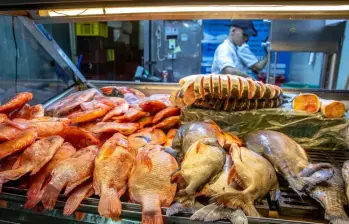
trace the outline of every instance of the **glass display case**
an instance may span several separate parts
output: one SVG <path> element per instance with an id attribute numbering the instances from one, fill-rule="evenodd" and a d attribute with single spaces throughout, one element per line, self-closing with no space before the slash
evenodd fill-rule
<path id="1" fill-rule="evenodd" d="M 40 103 L 47 107 L 61 98 L 77 90 L 111 85 L 126 86 L 141 90 L 147 95 L 162 93 L 170 93 L 179 87 L 178 80 L 193 74 L 211 74 L 217 48 L 229 37 L 232 20 L 250 20 L 258 34 L 249 38 L 247 43 L 251 52 L 257 60 L 267 62 L 257 71 L 250 66 L 245 75 L 268 84 L 274 84 L 284 88 L 284 93 L 297 94 L 304 91 L 316 93 L 324 99 L 349 100 L 349 70 L 347 61 L 349 44 L 349 3 L 345 1 L 272 1 L 268 2 L 256 1 L 251 2 L 223 1 L 216 2 L 208 1 L 108 1 L 76 0 L 66 1 L 28 1 L 0 1 L 0 101 L 0 105 L 18 92 L 28 91 L 34 93 L 35 104 Z M 0 194 L 0 218 L 3 222 L 24 223 L 76 223 L 110 223 L 114 222 L 97 214 L 98 197 L 92 197 L 85 199 L 76 212 L 67 218 L 61 212 L 67 197 L 60 196 L 59 201 L 53 211 L 48 212 L 37 209 L 30 211 L 23 208 L 26 198 L 26 190 L 15 187 L 5 186 Z M 268 197 L 255 204 L 256 208 L 264 217 L 248 217 L 249 223 L 313 223 L 324 222 L 321 206 L 308 198 L 303 201 L 293 192 L 287 192 L 287 184 L 283 183 L 280 200 L 273 201 Z M 123 211 L 120 222 L 133 223 L 141 223 L 141 206 L 122 201 Z M 345 150 L 336 152 L 309 152 L 312 161 L 320 162 L 324 160 L 340 163 L 349 158 L 349 153 Z M 190 214 L 185 213 L 175 216 L 166 216 L 166 208 L 161 208 L 165 223 L 200 223 L 189 219 Z"/>

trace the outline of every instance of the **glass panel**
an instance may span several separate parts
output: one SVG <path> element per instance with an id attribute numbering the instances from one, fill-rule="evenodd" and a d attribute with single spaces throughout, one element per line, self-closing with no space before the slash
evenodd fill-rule
<path id="1" fill-rule="evenodd" d="M 64 90 L 67 86 L 72 84 L 72 79 L 59 68 L 54 59 L 49 56 L 46 52 L 20 22 L 16 17 L 12 20 L 12 16 L 1 16 L 0 19 L 0 72 L 0 103 L 5 101 L 14 96 L 16 92 L 20 92 L 27 91 L 32 92 L 35 96 L 32 102 L 33 104 L 42 103 Z"/>
<path id="2" fill-rule="evenodd" d="M 242 75 L 247 75 L 264 82 L 268 81 L 286 88 L 322 88 L 345 89 L 349 68 L 346 62 L 349 46 L 349 30 L 346 20 L 251 20 L 257 35 L 253 36 L 245 32 L 245 28 L 239 33 L 247 43 L 242 45 L 237 42 L 239 31 L 243 25 L 243 21 L 239 20 L 232 26 L 232 20 L 206 20 L 159 20 L 92 22 L 57 24 L 45 24 L 45 27 L 69 57 L 71 57 L 85 77 L 90 80 L 178 83 L 179 79 L 192 74 L 209 74 L 213 72 L 223 72 L 232 71 Z M 43 78 L 53 80 L 62 80 L 54 62 L 34 40 L 29 40 L 24 31 L 18 31 L 18 39 L 23 38 L 31 44 L 18 44 L 20 55 L 18 62 L 18 76 L 21 80 Z M 5 70 L 0 74 L 13 82 L 14 62 L 13 38 L 11 34 L 11 17 L 2 17 L 7 23 L 7 33 L 4 38 L 9 44 L 1 46 L 8 56 L 2 63 L 8 65 L 0 69 Z M 220 45 L 220 54 L 214 55 Z M 225 71 L 225 67 L 234 69 Z M 232 31 L 232 27 L 239 28 Z M 216 68 L 212 71 L 216 61 Z"/>

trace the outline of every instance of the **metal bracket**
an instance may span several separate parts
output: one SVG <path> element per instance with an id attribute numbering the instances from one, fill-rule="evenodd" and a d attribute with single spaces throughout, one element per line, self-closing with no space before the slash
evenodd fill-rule
<path id="1" fill-rule="evenodd" d="M 19 16 L 18 19 L 23 25 L 33 36 L 38 42 L 56 62 L 64 71 L 68 73 L 68 75 L 72 75 L 73 78 L 76 83 L 81 84 L 81 83 L 86 84 L 87 80 L 84 76 L 70 59 L 63 51 L 60 47 L 52 37 L 45 29 L 42 25 L 38 25 L 34 23 L 34 21 L 26 17 Z"/>

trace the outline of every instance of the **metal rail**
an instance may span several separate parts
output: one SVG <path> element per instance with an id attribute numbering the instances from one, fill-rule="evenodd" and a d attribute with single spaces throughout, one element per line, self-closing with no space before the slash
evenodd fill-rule
<path id="1" fill-rule="evenodd" d="M 27 210 L 21 207 L 27 200 L 25 196 L 26 190 L 10 187 L 4 187 L 3 191 L 0 195 L 0 199 L 8 202 L 17 203 L 19 207 L 14 207 L 20 211 L 21 216 L 23 212 L 27 214 L 34 215 L 45 215 L 45 214 Z M 97 208 L 99 200 L 96 198 L 90 198 L 83 201 L 79 207 L 77 211 L 83 212 L 91 214 L 95 214 L 92 219 L 96 221 L 91 223 L 103 223 L 104 218 L 98 215 L 98 210 Z M 141 210 L 141 206 L 137 204 L 128 203 L 122 202 L 122 207 L 123 209 L 121 217 L 123 219 L 132 220 L 137 222 L 141 220 L 142 215 Z M 182 216 L 166 216 L 166 208 L 162 208 L 162 212 L 165 223 L 172 224 L 198 224 L 203 222 L 198 221 L 194 221 L 189 219 L 190 213 L 180 215 Z M 310 222 L 287 220 L 282 219 L 266 218 L 248 217 L 249 223 L 264 223 L 297 224 L 315 224 L 315 222 Z M 61 210 L 65 206 L 64 197 L 60 197 L 57 202 L 55 208 L 60 211 L 60 212 L 52 212 L 60 219 L 65 219 L 61 214 Z M 225 224 L 231 223 L 224 221 L 220 221 L 216 223 Z M 66 219 L 71 221 L 71 217 Z M 50 214 L 46 214 L 52 216 L 51 212 Z M 4 209 L 10 209 L 9 207 Z"/>
<path id="2" fill-rule="evenodd" d="M 26 17 L 19 16 L 18 19 L 28 31 L 38 42 L 47 52 L 67 74 L 71 75 L 76 79 L 74 80 L 84 83 L 88 82 L 83 75 L 77 68 L 75 65 L 64 52 L 52 37 L 42 26 L 37 26 L 34 21 Z"/>

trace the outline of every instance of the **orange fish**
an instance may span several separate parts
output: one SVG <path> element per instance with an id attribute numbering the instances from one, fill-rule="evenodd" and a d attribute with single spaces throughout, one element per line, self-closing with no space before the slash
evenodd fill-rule
<path id="1" fill-rule="evenodd" d="M 0 106 L 0 113 L 9 113 L 15 110 L 20 108 L 27 102 L 33 99 L 33 94 L 29 92 L 21 92 L 23 93 L 19 93 L 8 102 Z"/>
<path id="2" fill-rule="evenodd" d="M 111 118 L 114 120 L 121 123 L 124 122 L 132 122 L 137 120 L 143 117 L 148 116 L 148 114 L 149 113 L 145 112 L 132 108 L 130 108 L 124 115 Z"/>
<path id="3" fill-rule="evenodd" d="M 157 113 L 156 114 L 154 117 L 153 122 L 152 120 L 153 124 L 159 123 L 158 122 L 165 118 L 178 115 L 180 114 L 180 109 L 175 107 L 169 107 L 167 108 L 166 108 L 162 110 Z"/>
<path id="4" fill-rule="evenodd" d="M 158 129 L 153 129 L 155 130 L 141 132 L 139 133 L 135 133 L 129 136 L 128 135 L 128 140 L 130 148 L 137 150 L 137 149 L 149 144 L 157 144 L 161 145 L 165 143 L 167 139 L 165 134 L 162 130 Z"/>
<path id="5" fill-rule="evenodd" d="M 147 224 L 156 223 L 161 224 L 163 223 L 161 211 L 161 207 L 169 207 L 173 201 L 177 188 L 176 184 L 171 183 L 170 175 L 178 169 L 178 165 L 174 157 L 165 152 L 156 148 L 148 151 L 142 151 L 137 154 L 134 166 L 131 172 L 128 184 L 129 189 L 128 190 L 131 201 L 135 203 L 140 203 L 142 207 L 142 223 Z"/>
<path id="6" fill-rule="evenodd" d="M 177 130 L 178 129 L 170 129 L 167 133 L 167 140 L 165 144 L 163 145 L 166 147 L 172 147 L 172 142 L 176 134 Z"/>
<path id="7" fill-rule="evenodd" d="M 84 199 L 89 197 L 94 194 L 94 192 L 93 185 L 91 181 L 87 181 L 87 182 L 81 185 L 74 189 L 67 200 L 65 205 L 64 208 L 63 215 L 68 216 L 69 216 L 78 208 L 80 204 Z"/>
<path id="8" fill-rule="evenodd" d="M 128 87 L 109 86 L 106 86 L 99 89 L 105 94 L 108 95 L 113 95 L 113 93 L 114 91 L 119 92 L 124 95 L 125 94 L 132 94 L 141 98 L 146 96 L 140 91 L 139 90 Z"/>
<path id="9" fill-rule="evenodd" d="M 180 116 L 174 116 L 166 118 L 159 123 L 154 126 L 154 128 L 162 129 L 166 130 L 176 126 L 179 125 L 180 120 Z"/>
<path id="10" fill-rule="evenodd" d="M 0 172 L 1 172 L 12 169 L 13 166 L 17 160 L 19 156 L 19 154 L 14 154 L 16 155 L 12 155 L 5 158 L 1 160 L 0 167 Z"/>
<path id="11" fill-rule="evenodd" d="M 133 167 L 134 157 L 129 150 L 121 146 L 119 142 L 125 141 L 125 137 L 118 133 L 117 133 L 104 143 L 95 161 L 95 166 L 93 178 L 93 184 L 96 194 L 100 195 L 100 199 L 98 208 L 99 214 L 107 218 L 112 218 L 113 220 L 117 220 L 121 213 L 121 204 L 119 199 L 126 191 L 128 178 L 132 168 Z"/>
<path id="12" fill-rule="evenodd" d="M 49 161 L 50 161 L 53 156 L 59 148 L 60 148 L 64 141 L 60 136 L 50 136 L 52 137 L 43 138 L 35 142 L 30 146 L 26 149 L 24 151 L 13 166 L 11 170 L 8 170 L 0 173 L 0 191 L 3 184 L 11 180 L 16 180 L 18 179 L 27 173 L 31 172 L 31 176 L 35 174 Z"/>
<path id="13" fill-rule="evenodd" d="M 66 142 L 57 150 L 57 151 L 52 158 L 38 173 L 33 176 L 32 177 L 30 183 L 31 181 L 30 187 L 27 192 L 27 197 L 28 201 L 25 203 L 24 207 L 28 209 L 33 207 L 41 200 L 41 196 L 40 192 L 44 184 L 46 179 L 57 165 L 59 163 L 67 159 L 73 155 L 76 151 L 76 150 L 70 143 Z"/>
<path id="14" fill-rule="evenodd" d="M 54 103 L 47 108 L 47 113 L 57 116 L 62 115 L 66 115 L 80 105 L 81 103 L 86 102 L 92 100 L 95 95 L 99 94 L 97 90 L 95 89 L 90 89 L 86 90 L 73 93 L 58 101 Z"/>
<path id="15" fill-rule="evenodd" d="M 44 116 L 44 110 L 43 105 L 39 104 L 34 106 L 31 106 L 27 104 L 24 104 L 22 108 L 11 114 L 11 119 L 17 118 L 21 118 L 29 120 L 35 118 L 39 118 Z"/>
<path id="16" fill-rule="evenodd" d="M 19 151 L 23 150 L 34 142 L 38 136 L 35 130 L 30 129 L 23 131 L 20 133 L 14 138 L 10 140 L 0 144 L 0 159 L 2 159 L 5 157 L 15 153 Z"/>
<path id="17" fill-rule="evenodd" d="M 84 111 L 89 110 L 93 110 L 101 108 L 107 108 L 111 107 L 101 102 L 96 100 L 91 100 L 93 101 L 85 102 L 84 102 L 80 104 L 80 108 Z"/>
<path id="18" fill-rule="evenodd" d="M 90 131 L 94 133 L 111 132 L 119 132 L 124 135 L 129 135 L 133 133 L 139 128 L 139 124 L 137 123 L 125 123 L 107 122 L 98 122 L 93 128 L 92 127 Z"/>
<path id="19" fill-rule="evenodd" d="M 143 102 L 139 104 L 140 109 L 141 108 L 146 112 L 151 112 L 149 113 L 154 114 L 168 107 L 167 106 L 164 102 L 163 102 L 159 100 L 150 100 Z"/>
<path id="20" fill-rule="evenodd" d="M 54 135 L 59 135 L 64 129 L 67 125 L 67 123 L 63 121 L 36 121 L 20 119 L 15 119 L 11 122 L 9 122 L 14 126 L 23 130 L 26 129 L 32 129 L 36 131 L 38 135 L 38 137 L 46 137 Z"/>
<path id="21" fill-rule="evenodd" d="M 142 118 L 141 117 L 138 121 L 137 119 L 137 123 L 139 123 L 140 127 L 139 127 L 140 129 L 144 128 L 144 127 L 152 124 L 153 120 L 154 117 L 152 116 L 147 116 Z"/>
<path id="22" fill-rule="evenodd" d="M 128 111 L 129 107 L 129 105 L 126 100 L 121 99 L 124 100 L 117 105 L 103 117 L 102 121 L 106 121 L 111 119 L 112 117 L 119 116 L 124 114 Z"/>
<path id="23" fill-rule="evenodd" d="M 8 116 L 6 114 L 0 113 L 0 123 L 8 119 Z"/>
<path id="24" fill-rule="evenodd" d="M 21 129 L 19 129 L 10 124 L 6 123 L 0 123 L 0 142 L 1 142 L 13 139 L 15 137 L 20 133 L 21 133 Z"/>
<path id="25" fill-rule="evenodd" d="M 60 136 L 64 138 L 67 142 L 71 143 L 75 148 L 79 149 L 92 145 L 99 145 L 100 143 L 99 139 L 94 135 L 90 132 L 78 127 L 70 126 L 69 127 L 65 127 L 63 131 L 61 132 Z"/>
<path id="26" fill-rule="evenodd" d="M 87 122 L 95 120 L 104 116 L 111 108 L 109 107 L 103 107 L 105 108 L 100 108 L 78 112 L 72 114 L 67 117 L 72 121 L 73 125 L 75 123 Z"/>
<path id="27" fill-rule="evenodd" d="M 61 162 L 55 167 L 51 173 L 51 178 L 49 183 L 43 188 L 42 193 L 42 203 L 46 209 L 52 210 L 55 204 L 59 194 L 64 187 L 66 187 L 65 190 L 64 195 L 68 195 L 73 189 L 90 178 L 92 176 L 94 165 L 94 161 L 98 153 L 98 146 L 90 146 L 76 152 L 73 156 Z"/>

